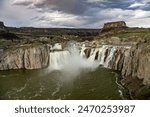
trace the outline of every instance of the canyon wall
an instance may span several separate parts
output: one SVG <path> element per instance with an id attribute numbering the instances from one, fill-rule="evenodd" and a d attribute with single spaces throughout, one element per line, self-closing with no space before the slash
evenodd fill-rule
<path id="1" fill-rule="evenodd" d="M 45 45 L 42 46 L 30 47 L 15 48 L 17 49 L 11 50 L 6 50 L 5 52 L 1 53 L 0 62 L 0 70 L 18 69 L 35 69 L 44 68 L 48 66 L 49 58 L 49 48 Z"/>
<path id="2" fill-rule="evenodd" d="M 133 78 L 137 78 L 143 80 L 143 84 L 147 85 L 150 84 L 150 46 L 147 44 L 141 44 L 139 45 L 125 46 L 121 46 L 109 45 L 105 46 L 105 48 L 97 50 L 97 52 L 95 52 L 95 59 L 97 59 L 102 66 L 106 68 L 113 69 L 111 70 L 116 70 L 121 72 L 123 78 L 127 78 L 128 77 Z M 87 57 L 89 57 L 92 51 L 92 49 L 87 49 L 85 50 Z"/>
<path id="3" fill-rule="evenodd" d="M 150 46 L 146 44 L 141 44 L 141 45 L 133 47 L 127 52 L 125 54 L 126 57 L 125 57 L 123 66 L 122 71 L 122 75 L 124 78 L 127 77 L 134 77 L 132 78 L 136 77 L 140 79 L 143 79 L 143 82 L 146 86 L 146 84 L 150 84 Z"/>

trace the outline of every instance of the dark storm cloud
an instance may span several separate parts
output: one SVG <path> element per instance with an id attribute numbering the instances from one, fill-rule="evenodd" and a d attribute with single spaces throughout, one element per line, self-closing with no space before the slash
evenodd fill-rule
<path id="1" fill-rule="evenodd" d="M 83 2 L 83 0 L 82 1 L 80 0 L 60 0 L 62 1 L 58 0 L 45 0 L 44 5 L 45 6 L 46 6 L 53 9 L 53 10 L 57 10 L 62 11 L 67 13 L 76 14 L 81 14 L 85 11 L 87 7 Z M 37 7 L 41 7 L 43 6 L 37 5 Z"/>
<path id="2" fill-rule="evenodd" d="M 19 0 L 13 4 L 17 5 L 30 6 L 33 8 L 40 8 L 45 11 L 46 10 L 56 10 L 71 14 L 81 15 L 85 13 L 85 12 L 91 8 L 93 8 L 97 7 L 97 9 L 102 10 L 100 9 L 114 8 L 127 9 L 136 10 L 134 9 L 139 9 L 139 7 L 134 7 L 129 8 L 129 6 L 135 3 L 135 2 L 142 3 L 144 2 L 141 0 L 124 0 L 126 1 L 120 0 L 42 0 L 38 1 L 32 0 L 24 0 L 19 1 Z M 140 7 L 141 9 L 145 10 L 149 10 L 150 8 L 149 6 L 150 4 L 149 2 L 146 2 L 146 4 L 144 3 L 145 4 L 144 7 Z"/>
<path id="3" fill-rule="evenodd" d="M 137 9 L 150 10 L 150 0 L 149 2 L 145 2 L 146 0 L 145 1 L 141 0 L 42 0 L 38 1 L 32 0 L 15 0 L 17 1 L 13 4 L 18 5 L 29 6 L 33 8 L 40 8 L 45 11 L 46 10 L 56 10 L 61 11 L 67 13 L 79 15 L 85 14 L 83 13 L 85 12 L 91 8 L 95 8 L 96 7 L 100 10 L 102 9 L 113 8 L 128 9 L 135 10 Z M 135 3 L 140 3 L 144 5 L 141 7 L 128 7 Z"/>
<path id="4" fill-rule="evenodd" d="M 32 4 L 32 1 L 26 1 L 22 2 L 17 2 L 13 4 L 18 5 L 26 6 Z"/>
<path id="5" fill-rule="evenodd" d="M 87 5 L 84 2 L 84 0 L 41 0 L 40 2 L 25 0 L 27 1 L 19 1 L 14 3 L 14 5 L 18 5 L 29 6 L 32 4 L 32 7 L 35 8 L 42 8 L 44 10 L 56 10 L 61 11 L 66 13 L 75 14 L 81 14 L 87 9 Z"/>

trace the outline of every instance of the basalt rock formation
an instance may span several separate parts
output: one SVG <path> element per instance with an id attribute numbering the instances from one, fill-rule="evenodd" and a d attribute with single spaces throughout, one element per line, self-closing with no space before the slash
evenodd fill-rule
<path id="1" fill-rule="evenodd" d="M 115 22 L 111 22 L 105 23 L 102 29 L 102 32 L 105 32 L 110 30 L 115 29 L 127 28 L 127 26 L 125 22 L 123 21 L 119 21 Z"/>
<path id="2" fill-rule="evenodd" d="M 126 53 L 125 54 L 126 58 L 125 58 L 123 67 L 122 71 L 122 75 L 124 78 L 129 77 L 135 78 L 135 77 L 143 80 L 143 84 L 150 84 L 150 73 L 149 75 L 150 71 L 150 46 L 146 44 L 141 44 L 141 45 L 133 47 Z"/>
<path id="3" fill-rule="evenodd" d="M 44 45 L 40 46 L 32 47 L 28 47 L 18 48 L 13 50 L 9 50 L 1 54 L 0 61 L 0 70 L 18 69 L 38 69 L 47 67 L 49 62 L 49 48 L 47 46 L 43 46 Z"/>

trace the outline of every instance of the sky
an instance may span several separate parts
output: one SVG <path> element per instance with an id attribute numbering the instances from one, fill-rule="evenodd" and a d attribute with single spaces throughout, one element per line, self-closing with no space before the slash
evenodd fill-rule
<path id="1" fill-rule="evenodd" d="M 64 28 L 102 28 L 104 23 L 108 22 L 117 21 L 122 21 L 122 20 L 126 22 L 128 26 L 133 27 L 150 27 L 150 0 L 0 0 L 0 21 L 3 21 L 7 26 L 24 27 L 40 27 L 59 28 L 57 27 Z"/>

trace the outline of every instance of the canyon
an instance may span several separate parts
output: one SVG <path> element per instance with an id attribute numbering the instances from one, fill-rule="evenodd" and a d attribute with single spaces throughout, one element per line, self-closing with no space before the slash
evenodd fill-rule
<path id="1" fill-rule="evenodd" d="M 118 22 L 106 23 L 102 29 L 95 29 L 91 30 L 83 29 L 78 30 L 60 29 L 62 30 L 56 29 L 46 29 L 24 28 L 16 29 L 18 28 L 7 27 L 2 23 L 0 23 L 3 26 L 0 26 L 0 45 L 1 43 L 0 50 L 0 70 L 25 69 L 42 69 L 53 66 L 58 66 L 58 64 L 65 62 L 65 57 L 71 54 L 67 48 L 68 46 L 68 42 L 73 44 L 79 51 L 81 57 L 86 58 L 88 61 L 86 65 L 91 63 L 92 64 L 96 62 L 97 65 L 106 68 L 116 71 L 120 73 L 122 77 L 120 83 L 125 87 L 126 87 L 129 92 L 131 99 L 150 99 L 150 73 L 149 75 L 150 69 L 150 54 L 149 37 L 150 29 L 138 28 L 131 28 L 127 27 L 125 22 L 121 21 L 122 22 Z"/>

